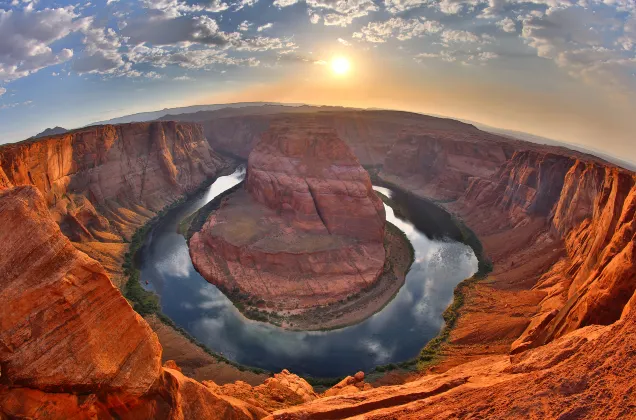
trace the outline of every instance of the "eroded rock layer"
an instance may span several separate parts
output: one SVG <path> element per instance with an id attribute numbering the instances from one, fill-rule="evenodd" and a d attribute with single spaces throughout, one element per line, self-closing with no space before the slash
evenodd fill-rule
<path id="1" fill-rule="evenodd" d="M 373 284 L 382 271 L 385 254 L 383 242 L 385 219 L 383 204 L 373 191 L 369 177 L 348 147 L 338 138 L 333 130 L 323 127 L 312 118 L 278 121 L 261 139 L 249 157 L 245 187 L 224 200 L 219 210 L 211 214 L 202 229 L 190 239 L 190 253 L 196 268 L 207 279 L 227 291 L 237 291 L 285 309 L 302 309 L 340 300 Z"/>
<path id="2" fill-rule="evenodd" d="M 283 419 L 340 418 L 392 419 L 397 418 L 633 418 L 636 407 L 634 373 L 636 344 L 635 248 L 636 179 L 633 173 L 580 153 L 504 139 L 456 122 L 409 130 L 399 141 L 383 135 L 382 127 L 367 125 L 362 111 L 357 118 L 327 114 L 337 128 L 360 157 L 368 152 L 369 163 L 391 149 L 381 176 L 421 194 L 440 199 L 478 233 L 495 267 L 489 279 L 464 288 L 463 307 L 441 355 L 440 374 L 428 374 L 402 385 L 370 388 L 358 373 L 319 396 L 306 381 L 285 371 L 261 385 L 200 383 L 184 376 L 174 362 L 160 367 L 161 350 L 148 326 L 134 312 L 109 281 L 104 267 L 78 250 L 84 248 L 104 261 L 126 251 L 121 238 L 202 177 L 217 161 L 195 126 L 163 123 L 161 130 L 151 124 L 88 128 L 56 137 L 0 147 L 0 418 L 243 419 L 270 417 Z M 271 192 L 257 199 L 245 190 L 223 204 L 246 223 L 215 229 L 251 244 L 249 233 L 268 223 L 284 234 L 324 236 L 324 231 L 338 228 L 341 215 L 333 211 L 322 221 L 317 202 L 307 188 L 286 187 L 287 176 L 266 177 L 255 173 L 257 185 L 270 186 Z M 235 270 L 265 256 L 247 254 L 244 247 L 229 244 L 223 251 L 237 260 Z M 245 132 L 241 153 L 251 150 L 252 128 L 235 120 L 230 124 Z M 280 167 L 280 154 L 265 152 L 260 165 Z M 319 270 L 321 261 L 311 258 L 293 269 Z M 283 256 L 267 262 L 274 268 L 291 264 Z M 406 117 L 387 129 L 394 136 Z M 257 223 L 247 209 L 258 206 Z M 232 135 L 218 127 L 230 146 Z M 357 139 L 372 139 L 367 150 Z M 285 208 L 270 197 L 284 197 Z M 346 232 L 356 236 L 356 223 Z M 325 260 L 335 267 L 343 261 Z M 112 258 L 110 268 L 120 265 Z"/>
<path id="3" fill-rule="evenodd" d="M 635 228 L 636 174 L 596 158 L 561 148 L 521 143 L 510 143 L 498 159 L 506 158 L 497 169 L 470 170 L 464 167 L 460 182 L 448 182 L 449 175 L 440 169 L 449 166 L 448 151 L 470 150 L 457 141 L 406 136 L 393 147 L 382 173 L 383 178 L 395 183 L 402 181 L 421 194 L 445 200 L 454 195 L 458 200 L 444 204 L 477 232 L 494 264 L 493 280 L 467 289 L 466 303 L 445 352 L 452 365 L 490 353 L 506 353 L 511 349 L 516 353 L 544 344 L 584 326 L 596 324 L 607 325 L 616 321 L 636 289 Z M 415 179 L 409 171 L 391 163 L 405 161 L 424 147 L 431 152 L 426 159 L 418 159 L 421 175 Z M 478 160 L 491 161 L 482 155 L 495 156 L 494 147 L 471 154 Z"/>
<path id="4" fill-rule="evenodd" d="M 0 418 L 35 418 L 58 419 L 78 418 L 179 419 L 253 419 L 262 417 L 267 413 L 261 409 L 213 392 L 209 387 L 185 377 L 177 370 L 161 367 L 161 349 L 156 336 L 145 321 L 135 312 L 111 282 L 100 264 L 75 248 L 63 234 L 50 216 L 43 195 L 31 185 L 0 190 Z"/>
<path id="5" fill-rule="evenodd" d="M 120 286 L 119 268 L 127 246 L 124 242 L 142 225 L 158 211 L 216 174 L 225 164 L 211 149 L 203 134 L 201 126 L 189 123 L 157 122 L 89 127 L 54 136 L 7 145 L 0 147 L 0 184 L 33 185 L 41 192 L 53 217 L 64 233 L 79 248 L 104 264 L 113 275 L 113 281 Z"/>

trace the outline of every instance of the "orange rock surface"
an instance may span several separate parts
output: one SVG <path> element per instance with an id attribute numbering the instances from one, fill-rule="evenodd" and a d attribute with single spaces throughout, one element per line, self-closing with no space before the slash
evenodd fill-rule
<path id="1" fill-rule="evenodd" d="M 635 419 L 636 397 L 633 372 L 636 368 L 636 359 L 633 354 L 636 343 L 636 315 L 633 311 L 612 326 L 588 326 L 568 334 L 544 346 L 513 357 L 504 355 L 492 356 L 458 366 L 441 374 L 428 375 L 403 385 L 381 387 L 357 393 L 319 399 L 309 403 L 274 412 L 268 419 L 342 419 L 346 418 L 383 419 L 442 419 L 475 418 L 503 419 L 512 418 L 543 419 L 547 418 L 572 419 L 595 418 Z"/>
<path id="2" fill-rule="evenodd" d="M 253 299 L 273 303 L 278 309 L 305 309 L 341 300 L 373 284 L 381 273 L 384 265 L 385 252 L 383 243 L 385 219 L 383 204 L 373 191 L 369 177 L 350 150 L 335 134 L 333 130 L 320 126 L 312 118 L 296 121 L 281 120 L 265 134 L 249 157 L 245 190 L 239 190 L 224 200 L 219 209 L 211 214 L 200 232 L 195 233 L 190 241 L 190 254 L 197 270 L 209 281 L 227 291 L 244 293 Z"/>
<path id="3" fill-rule="evenodd" d="M 73 247 L 50 216 L 44 197 L 33 186 L 20 186 L 0 191 L 0 395 L 0 413 L 11 417 L 59 419 L 74 418 L 89 418 L 242 419 L 262 418 L 266 411 L 234 399 L 216 394 L 202 384 L 185 377 L 177 370 L 161 367 L 161 349 L 156 336 L 145 321 L 135 312 L 111 282 L 100 264 Z"/>
<path id="4" fill-rule="evenodd" d="M 158 211 L 217 173 L 226 163 L 212 151 L 203 134 L 201 127 L 195 124 L 168 122 L 155 123 L 138 123 L 89 127 L 59 135 L 0 146 L 0 184 L 33 185 L 41 192 L 54 219 L 68 238 L 79 245 L 80 249 L 107 266 L 118 286 L 122 282 L 116 267 L 121 267 L 126 246 L 123 239 L 129 239 L 134 232 Z"/>
<path id="5" fill-rule="evenodd" d="M 2 363 L 2 380 L 8 384 L 58 392 L 83 392 L 88 389 L 123 392 L 133 395 L 142 395 L 158 377 L 160 368 L 160 348 L 156 337 L 145 322 L 136 314 L 110 281 L 100 264 L 75 249 L 51 219 L 42 196 L 35 187 L 25 186 L 2 191 L 0 195 L 0 288 L 0 359 Z"/>

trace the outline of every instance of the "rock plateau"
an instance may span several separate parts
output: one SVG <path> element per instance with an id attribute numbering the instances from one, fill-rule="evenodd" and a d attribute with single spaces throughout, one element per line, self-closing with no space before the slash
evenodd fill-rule
<path id="1" fill-rule="evenodd" d="M 195 267 L 209 281 L 232 294 L 241 294 L 251 301 L 261 301 L 280 310 L 300 310 L 340 301 L 374 284 L 382 272 L 385 258 L 384 239 L 385 216 L 383 204 L 374 192 L 368 175 L 346 144 L 339 139 L 333 130 L 319 125 L 312 117 L 292 120 L 284 119 L 278 121 L 266 132 L 249 156 L 245 187 L 224 199 L 219 209 L 211 214 L 200 232 L 194 234 L 190 241 L 190 253 Z"/>

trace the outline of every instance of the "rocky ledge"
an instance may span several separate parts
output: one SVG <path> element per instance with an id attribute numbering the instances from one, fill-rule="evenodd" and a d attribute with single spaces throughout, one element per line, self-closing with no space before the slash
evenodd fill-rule
<path id="1" fill-rule="evenodd" d="M 383 271 L 385 259 L 385 214 L 382 202 L 373 191 L 370 178 L 346 144 L 338 138 L 334 130 L 323 127 L 310 118 L 292 123 L 284 118 L 272 124 L 249 156 L 245 187 L 225 198 L 216 211 L 210 214 L 202 229 L 190 239 L 190 252 L 194 265 L 203 276 L 231 296 L 270 312 L 297 314 L 310 309 L 345 300 L 374 284 Z"/>

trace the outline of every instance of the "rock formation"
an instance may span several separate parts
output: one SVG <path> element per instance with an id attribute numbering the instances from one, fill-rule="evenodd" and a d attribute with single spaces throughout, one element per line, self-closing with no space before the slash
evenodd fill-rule
<path id="1" fill-rule="evenodd" d="M 267 413 L 261 409 L 215 393 L 207 387 L 184 376 L 176 370 L 161 367 L 161 348 L 155 335 L 144 320 L 135 312 L 111 282 L 100 264 L 73 247 L 50 216 L 43 195 L 31 185 L 0 190 L 0 417 L 61 419 L 76 418 L 182 419 L 187 418 L 212 419 L 253 419 L 262 417 Z"/>
<path id="2" fill-rule="evenodd" d="M 470 178 L 489 178 L 514 152 L 514 143 L 495 136 L 490 136 L 482 132 L 478 133 L 465 132 L 460 137 L 457 133 L 439 132 L 429 132 L 423 135 L 414 129 L 415 133 L 403 133 L 387 155 L 383 167 L 383 174 L 389 180 L 393 177 L 398 177 L 400 185 L 426 196 L 439 199 L 452 200 L 459 198 L 466 189 Z"/>
<path id="3" fill-rule="evenodd" d="M 633 354 L 636 343 L 636 312 L 632 311 L 612 326 L 589 326 L 568 334 L 547 345 L 513 357 L 505 355 L 483 356 L 478 360 L 458 366 L 441 374 L 426 375 L 417 380 L 402 385 L 380 387 L 361 392 L 318 399 L 308 403 L 274 412 L 268 419 L 295 420 L 360 418 L 369 419 L 437 419 L 480 418 L 498 419 L 521 418 L 543 419 L 547 418 L 570 419 L 633 419 L 636 402 L 633 373 L 636 368 L 636 359 Z"/>
<path id="4" fill-rule="evenodd" d="M 369 177 L 347 146 L 338 138 L 333 130 L 321 126 L 312 119 L 294 119 L 293 124 L 288 120 L 280 120 L 264 135 L 249 157 L 245 187 L 223 201 L 219 210 L 211 214 L 200 232 L 194 234 L 190 241 L 190 253 L 195 266 L 204 277 L 227 292 L 244 294 L 252 301 L 263 300 L 279 309 L 303 309 L 342 300 L 373 284 L 383 270 L 385 253 L 383 243 L 385 219 L 383 204 L 373 191 Z"/>
<path id="5" fill-rule="evenodd" d="M 7 145 L 0 147 L 0 165 L 6 179 L 14 185 L 33 185 L 41 192 L 54 219 L 58 223 L 64 234 L 82 250 L 106 265 L 114 275 L 113 279 L 119 286 L 120 280 L 117 271 L 126 247 L 125 240 L 129 240 L 134 231 L 161 209 L 216 174 L 226 164 L 211 149 L 204 137 L 200 125 L 185 123 L 163 122 L 90 127 L 54 136 Z"/>
<path id="6" fill-rule="evenodd" d="M 490 353 L 518 353 L 547 343 L 567 333 L 588 325 L 608 325 L 619 319 L 624 308 L 636 289 L 636 267 L 634 259 L 636 175 L 597 158 L 560 148 L 522 143 L 511 143 L 515 150 L 498 168 L 489 174 L 463 170 L 463 183 L 449 183 L 457 189 L 451 193 L 459 198 L 445 206 L 458 215 L 479 234 L 487 253 L 495 261 L 494 281 L 476 285 L 469 290 L 463 312 L 445 350 L 450 366 Z M 442 169 L 448 164 L 447 150 L 462 150 L 462 141 L 419 139 L 415 141 L 409 136 L 396 143 L 383 170 L 383 176 L 392 182 L 413 181 L 401 167 L 391 165 L 391 159 L 406 161 L 415 152 L 402 144 L 437 145 L 436 161 L 443 160 Z M 438 188 L 448 184 L 448 175 L 434 164 L 425 164 L 419 186 L 410 184 L 418 193 L 448 200 L 450 188 Z"/>

